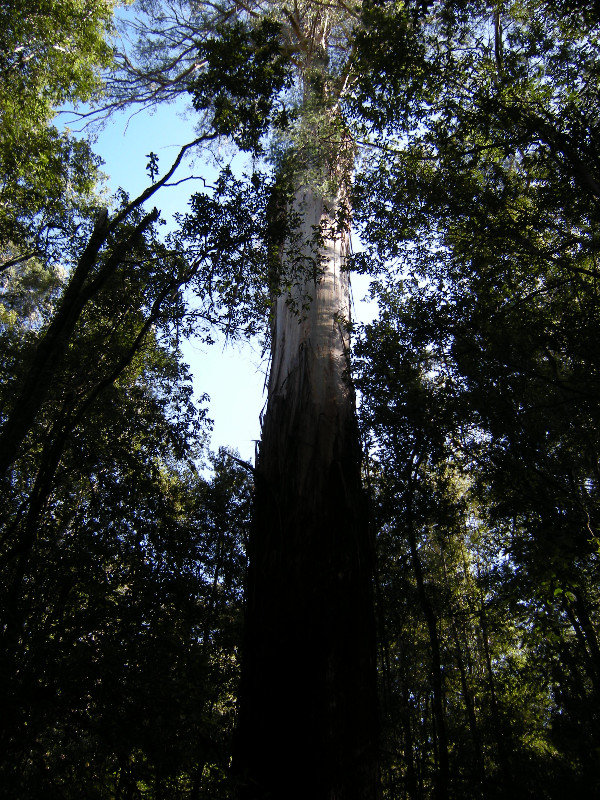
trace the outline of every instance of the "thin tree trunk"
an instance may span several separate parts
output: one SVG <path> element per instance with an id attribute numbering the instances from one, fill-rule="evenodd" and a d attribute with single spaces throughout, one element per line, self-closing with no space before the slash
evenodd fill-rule
<path id="1" fill-rule="evenodd" d="M 576 596 L 576 600 L 572 605 L 567 598 L 563 598 L 563 607 L 574 630 L 582 652 L 584 655 L 584 664 L 587 672 L 596 692 L 600 691 L 600 666 L 598 659 L 597 644 L 592 626 L 583 601 L 577 599 L 581 596 Z M 585 621 L 587 616 L 587 625 Z"/>
<path id="2" fill-rule="evenodd" d="M 511 759 L 507 747 L 504 734 L 505 728 L 504 719 L 500 705 L 498 701 L 495 685 L 495 681 L 489 644 L 489 637 L 484 595 L 480 588 L 480 602 L 479 615 L 482 641 L 490 695 L 491 708 L 493 715 L 493 725 L 500 768 L 505 791 L 510 791 L 513 784 Z"/>
<path id="3" fill-rule="evenodd" d="M 349 280 L 343 268 L 350 240 L 347 231 L 333 235 L 339 205 L 308 188 L 297 190 L 293 208 L 302 221 L 296 239 L 302 243 L 298 252 L 284 255 L 283 272 L 296 255 L 315 261 L 310 245 L 318 228 L 322 231 L 316 275 L 277 300 L 267 409 L 256 472 L 255 517 L 250 543 L 245 635 L 234 768 L 240 782 L 239 796 L 245 800 L 301 800 L 371 800 L 377 796 L 376 747 L 376 661 L 372 591 L 373 555 L 360 472 L 361 452 L 354 407 L 354 396 L 347 377 L 349 336 L 343 321 L 349 319 Z"/>
<path id="4" fill-rule="evenodd" d="M 404 732 L 406 767 L 406 772 L 405 783 L 408 797 L 412 800 L 419 800 L 422 796 L 422 788 L 417 780 L 417 771 L 415 765 L 414 742 L 412 730 L 411 709 L 409 692 L 405 683 L 403 681 L 402 690 L 402 696 L 404 711 L 401 718 L 402 726 Z"/>
<path id="5" fill-rule="evenodd" d="M 596 634 L 581 587 L 573 590 L 575 597 L 575 607 L 590 655 L 596 678 L 594 682 L 597 689 L 599 688 L 600 672 L 600 650 Z"/>
<path id="6" fill-rule="evenodd" d="M 454 641 L 456 660 L 459 671 L 462 691 L 474 752 L 474 764 L 476 776 L 479 782 L 479 788 L 481 792 L 485 783 L 485 774 L 483 753 L 479 728 L 476 715 L 474 698 L 468 684 L 467 670 L 465 665 L 459 633 L 456 622 L 456 612 L 450 601 L 449 606 L 450 623 L 452 635 Z M 442 555 L 444 579 L 448 590 L 448 596 L 451 597 L 451 589 L 446 567 L 445 559 Z M 466 649 L 468 654 L 468 643 Z"/>
<path id="7" fill-rule="evenodd" d="M 449 757 L 443 698 L 443 680 L 440 641 L 437 629 L 437 621 L 435 613 L 425 587 L 422 567 L 417 548 L 414 530 L 409 520 L 407 529 L 412 562 L 417 585 L 417 591 L 428 629 L 432 662 L 431 667 L 432 691 L 432 714 L 438 746 L 438 765 L 436 780 L 436 800 L 447 800 L 449 793 Z"/>

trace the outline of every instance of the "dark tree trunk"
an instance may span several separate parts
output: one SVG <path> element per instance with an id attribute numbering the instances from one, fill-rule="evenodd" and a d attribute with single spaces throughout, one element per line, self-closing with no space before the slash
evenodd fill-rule
<path id="1" fill-rule="evenodd" d="M 352 392 L 347 379 L 348 333 L 341 319 L 349 316 L 349 278 L 342 268 L 348 245 L 348 234 L 323 239 L 320 250 L 320 280 L 306 282 L 300 289 L 312 298 L 308 310 L 299 316 L 290 309 L 289 297 L 279 297 L 275 326 L 268 404 L 256 473 L 255 518 L 250 544 L 245 635 L 234 768 L 240 782 L 239 797 L 245 800 L 371 800 L 377 796 L 375 643 L 372 592 L 373 554 L 360 471 L 361 453 Z M 295 207 L 301 211 L 306 243 L 312 231 L 335 217 L 335 206 L 307 189 L 296 193 Z"/>

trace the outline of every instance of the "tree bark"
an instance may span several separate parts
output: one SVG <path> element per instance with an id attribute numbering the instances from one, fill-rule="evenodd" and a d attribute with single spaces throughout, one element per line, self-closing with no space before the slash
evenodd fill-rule
<path id="1" fill-rule="evenodd" d="M 361 452 L 352 390 L 348 377 L 349 278 L 344 268 L 349 245 L 348 230 L 334 232 L 341 199 L 327 199 L 311 188 L 297 189 L 292 208 L 301 221 L 289 242 L 299 242 L 296 253 L 283 248 L 283 279 L 289 278 L 289 264 L 299 255 L 314 264 L 314 273 L 276 301 L 268 403 L 255 475 L 255 518 L 250 541 L 246 615 L 234 769 L 239 781 L 239 797 L 245 800 L 307 800 L 371 800 L 378 795 L 377 765 L 376 660 L 372 592 L 373 552 L 361 479 Z M 317 264 L 311 244 L 317 230 L 321 231 Z"/>

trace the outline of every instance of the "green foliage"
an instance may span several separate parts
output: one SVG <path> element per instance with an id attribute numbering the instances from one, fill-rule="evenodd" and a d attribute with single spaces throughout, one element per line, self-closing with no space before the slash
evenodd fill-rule
<path id="1" fill-rule="evenodd" d="M 519 557 L 519 541 L 530 532 L 516 529 L 514 519 L 489 521 L 489 507 L 479 495 L 480 465 L 484 450 L 479 428 L 475 443 L 467 438 L 474 417 L 465 399 L 428 348 L 418 351 L 411 327 L 416 311 L 404 315 L 400 302 L 386 295 L 383 320 L 369 328 L 357 349 L 358 385 L 363 399 L 362 419 L 370 438 L 370 475 L 379 546 L 378 612 L 380 621 L 381 689 L 384 717 L 384 783 L 389 797 L 435 796 L 442 790 L 458 797 L 478 796 L 559 797 L 570 780 L 586 787 L 590 779 L 567 751 L 586 752 L 586 740 L 595 728 L 594 713 L 586 716 L 586 733 L 579 732 L 579 746 L 566 748 L 558 729 L 576 704 L 575 697 L 556 706 L 557 692 L 576 685 L 568 674 L 548 667 L 584 659 L 588 646 L 574 640 L 572 623 L 578 612 L 568 614 L 540 577 L 541 557 L 524 562 Z M 448 767 L 442 775 L 440 723 L 446 730 Z M 592 564 L 586 583 L 586 604 L 596 597 Z M 587 683 L 588 703 L 596 694 L 588 674 L 576 693 Z M 435 709 L 437 692 L 443 700 L 441 716 Z"/>
<path id="2" fill-rule="evenodd" d="M 200 797 L 216 797 L 227 762 L 237 668 L 235 655 L 240 613 L 239 590 L 230 588 L 239 580 L 239 544 L 233 542 L 234 535 L 243 536 L 248 506 L 244 474 L 234 470 L 223 455 L 217 463 L 217 475 L 212 482 L 163 470 L 151 475 L 137 457 L 127 460 L 109 441 L 90 452 L 79 436 L 79 456 L 86 460 L 75 465 L 65 464 L 64 485 L 56 490 L 52 514 L 45 518 L 26 573 L 33 577 L 22 600 L 28 608 L 25 630 L 15 664 L 18 678 L 5 674 L 4 706 L 11 715 L 2 768 L 3 787 L 15 797 L 111 797 L 136 787 L 144 797 L 190 796 L 194 785 L 202 786 Z M 122 444 L 130 443 L 129 431 L 121 435 Z M 224 473 L 228 471 L 226 496 L 223 492 Z M 221 532 L 222 518 L 229 518 L 226 530 Z M 101 450 L 110 463 L 102 463 Z"/>
<path id="3" fill-rule="evenodd" d="M 593 796 L 598 790 L 600 662 L 599 522 L 598 204 L 600 200 L 597 9 L 592 3 L 527 0 L 501 5 L 441 1 L 432 3 L 365 3 L 352 35 L 351 66 L 340 43 L 347 9 L 333 9 L 329 51 L 291 38 L 289 20 L 225 21 L 219 8 L 186 5 L 192 22 L 174 43 L 161 39 L 178 13 L 147 2 L 157 26 L 141 50 L 150 96 L 170 98 L 183 88 L 212 120 L 213 132 L 257 153 L 267 133 L 281 127 L 277 181 L 257 172 L 249 180 L 224 169 L 213 186 L 195 195 L 167 239 L 156 233 L 157 212 L 142 212 L 143 196 L 108 213 L 90 206 L 98 162 L 86 146 L 51 127 L 55 106 L 89 100 L 99 89 L 98 70 L 109 64 L 110 3 L 61 2 L 5 4 L 0 12 L 0 346 L 0 418 L 4 460 L 0 544 L 2 660 L 1 785 L 11 797 L 227 797 L 245 554 L 251 499 L 249 475 L 226 452 L 212 458 L 210 478 L 196 474 L 208 421 L 195 404 L 177 343 L 194 327 L 209 340 L 216 325 L 230 337 L 267 333 L 272 298 L 303 278 L 303 266 L 283 277 L 278 266 L 283 242 L 294 244 L 288 198 L 298 176 L 335 195 L 356 152 L 349 131 L 370 145 L 355 184 L 353 212 L 366 246 L 353 265 L 374 274 L 381 319 L 365 329 L 356 348 L 356 371 L 379 556 L 378 598 L 384 793 L 390 799 Z M 291 96 L 294 69 L 302 73 L 302 113 L 295 118 Z M 148 154 L 151 192 L 162 186 L 155 153 Z M 192 314 L 185 304 L 187 289 L 196 295 Z"/>
<path id="4" fill-rule="evenodd" d="M 230 340 L 243 336 L 259 336 L 266 342 L 270 334 L 269 316 L 275 293 L 283 288 L 274 285 L 274 271 L 279 249 L 296 221 L 293 215 L 277 213 L 275 206 L 288 201 L 289 193 L 284 181 L 272 178 L 268 173 L 256 171 L 250 176 L 236 177 L 229 168 L 224 168 L 210 190 L 192 195 L 187 213 L 177 215 L 178 229 L 169 239 L 171 247 L 195 262 L 196 270 L 189 284 L 198 304 L 188 319 L 196 331 L 218 325 Z"/>
<path id="5" fill-rule="evenodd" d="M 257 237 L 254 216 L 234 200 L 218 226 L 221 201 L 196 202 L 194 223 L 206 232 L 185 255 L 176 234 L 164 242 L 155 228 L 159 211 L 143 212 L 142 205 L 174 172 L 158 179 L 156 160 L 151 159 L 153 186 L 132 201 L 123 193 L 112 213 L 91 203 L 97 164 L 88 147 L 49 126 L 55 103 L 86 100 L 97 87 L 96 72 L 110 57 L 102 36 L 108 28 L 108 5 L 60 4 L 2 11 L 3 36 L 21 36 L 26 46 L 22 62 L 2 63 L 7 75 L 0 130 L 2 162 L 0 353 L 0 417 L 2 510 L 0 516 L 1 759 L 0 782 L 8 797 L 219 797 L 225 790 L 233 713 L 249 489 L 247 475 L 224 453 L 212 460 L 213 477 L 199 478 L 195 465 L 202 456 L 209 420 L 193 399 L 190 376 L 177 347 L 187 325 L 183 290 L 195 276 L 206 328 L 223 323 L 234 336 L 239 321 L 222 309 L 242 300 L 244 277 L 239 276 L 238 295 L 202 285 L 199 273 L 217 277 L 226 260 L 223 248 L 249 249 Z M 234 306 L 239 317 L 251 312 Z"/>
<path id="6" fill-rule="evenodd" d="M 265 17 L 258 24 L 249 26 L 240 21 L 216 26 L 212 36 L 200 45 L 198 56 L 207 65 L 190 84 L 189 90 L 192 95 L 194 108 L 198 110 L 209 109 L 213 112 L 212 126 L 219 135 L 231 136 L 242 150 L 257 150 L 261 138 L 273 125 L 285 125 L 286 113 L 282 104 L 277 110 L 277 94 L 291 84 L 291 66 L 282 49 L 280 24 Z"/>
<path id="7" fill-rule="evenodd" d="M 28 265 L 5 272 L 6 302 L 11 298 L 11 324 L 2 328 L 2 436 L 9 436 L 23 406 L 20 390 L 27 384 L 41 352 L 47 353 L 36 389 L 37 401 L 3 485 L 1 525 L 2 625 L 2 784 L 13 797 L 109 797 L 133 791 L 149 797 L 178 796 L 218 797 L 223 787 L 231 733 L 245 538 L 250 500 L 247 476 L 224 453 L 214 460 L 215 478 L 202 480 L 195 471 L 207 423 L 193 401 L 190 377 L 176 347 L 181 308 L 180 288 L 189 273 L 189 264 L 158 239 L 148 223 L 155 217 L 129 207 L 113 227 L 102 213 L 93 226 L 82 219 L 70 249 L 75 260 L 63 287 L 50 272 L 34 283 Z M 91 263 L 83 258 L 104 226 L 106 238 Z M 44 313 L 31 321 L 30 308 Z M 74 318 L 72 327 L 56 321 Z"/>
<path id="8" fill-rule="evenodd" d="M 459 797 L 478 792 L 483 796 L 561 797 L 575 786 L 580 793 L 597 792 L 598 700 L 598 442 L 597 281 L 599 108 L 590 86 L 598 72 L 596 19 L 586 7 L 566 9 L 551 3 L 514 3 L 495 10 L 483 4 L 442 3 L 416 10 L 379 6 L 366 12 L 376 23 L 357 41 L 361 64 L 375 63 L 378 71 L 359 77 L 356 98 L 372 97 L 364 111 L 365 129 L 385 129 L 389 139 L 357 183 L 355 214 L 362 219 L 367 251 L 359 260 L 361 268 L 381 270 L 373 291 L 380 303 L 382 320 L 365 333 L 360 384 L 365 400 L 365 421 L 374 432 L 381 473 L 382 539 L 401 564 L 413 538 L 426 580 L 423 593 L 437 624 L 450 766 L 445 778 L 438 745 L 428 766 L 411 758 L 406 725 L 400 743 L 402 762 L 389 762 L 391 796 L 424 796 L 442 786 Z M 419 716 L 410 697 L 395 696 L 422 760 L 438 720 Z M 461 583 L 440 571 L 439 558 L 449 546 L 465 553 Z M 462 636 L 463 678 L 455 639 L 456 609 L 465 603 L 470 626 Z M 460 490 L 455 522 L 447 514 L 448 474 Z M 425 669 L 405 659 L 403 678 L 408 692 Z M 433 641 L 429 626 L 425 654 L 433 674 L 424 690 L 435 695 Z M 388 37 L 389 26 L 397 21 L 410 47 Z M 409 595 L 402 584 L 387 590 L 391 604 Z M 413 547 L 410 558 L 418 587 Z"/>
<path id="9" fill-rule="evenodd" d="M 0 65 L 3 75 L 2 104 L 11 103 L 13 112 L 10 118 L 2 120 L 4 126 L 17 125 L 19 119 L 32 125 L 42 125 L 52 118 L 55 108 L 63 103 L 89 100 L 95 90 L 99 88 L 98 67 L 110 64 L 111 50 L 105 39 L 112 23 L 113 2 L 90 3 L 86 0 L 49 0 L 33 3 L 28 0 L 18 0 L 3 6 L 0 17 L 2 60 Z M 19 100 L 25 100 L 25 106 L 18 106 Z"/>
<path id="10" fill-rule="evenodd" d="M 91 2 L 80 0 L 36 2 L 21 1 L 2 4 L 0 17 L 0 242 L 16 241 L 19 218 L 64 209 L 66 201 L 78 193 L 85 195 L 93 186 L 98 163 L 83 142 L 77 142 L 51 125 L 57 105 L 88 101 L 100 88 L 99 70 L 111 63 L 111 50 L 106 41 L 111 25 L 113 2 Z"/>

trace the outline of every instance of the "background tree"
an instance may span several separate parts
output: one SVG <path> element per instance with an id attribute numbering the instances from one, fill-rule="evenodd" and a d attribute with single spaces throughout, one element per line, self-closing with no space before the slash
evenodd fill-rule
<path id="1" fill-rule="evenodd" d="M 256 209 L 244 202 L 241 184 L 227 172 L 195 202 L 169 239 L 157 235 L 158 210 L 145 211 L 143 206 L 172 177 L 185 153 L 200 140 L 184 147 L 169 171 L 132 201 L 123 192 L 109 212 L 91 194 L 95 171 L 87 146 L 58 135 L 50 126 L 53 102 L 86 98 L 85 83 L 108 52 L 100 37 L 105 7 L 98 6 L 87 30 L 76 9 L 62 6 L 38 20 L 40 28 L 56 23 L 55 39 L 37 42 L 36 14 L 4 20 L 7 35 L 20 36 L 33 51 L 21 70 L 23 110 L 38 109 L 20 122 L 33 127 L 48 146 L 37 153 L 43 171 L 22 152 L 21 173 L 6 173 L 2 247 L 0 436 L 2 457 L 2 513 L 0 517 L 2 728 L 2 785 L 12 797 L 53 797 L 219 796 L 230 749 L 240 602 L 249 495 L 246 473 L 224 454 L 214 461 L 215 480 L 198 478 L 194 464 L 201 456 L 207 424 L 204 410 L 194 408 L 190 378 L 177 345 L 192 321 L 185 314 L 183 291 L 195 281 L 197 299 L 193 323 L 206 335 L 219 324 L 232 336 L 255 321 L 247 299 L 255 290 L 250 280 L 243 285 L 238 271 L 224 274 L 224 251 L 229 271 L 243 258 L 247 273 L 261 235 Z M 65 63 L 52 61 L 63 45 L 70 47 Z M 259 205 L 267 196 L 254 185 L 251 190 Z M 3 119 L 15 97 L 3 97 Z M 3 143 L 10 143 L 9 120 L 2 130 Z M 88 53 L 77 51 L 93 35 Z M 42 187 L 54 180 L 46 199 Z"/>
<path id="2" fill-rule="evenodd" d="M 364 237 L 372 245 L 371 262 L 394 260 L 401 266 L 396 277 L 383 277 L 377 289 L 385 324 L 373 329 L 365 343 L 374 365 L 365 367 L 365 395 L 386 397 L 376 381 L 387 387 L 400 421 L 387 418 L 382 402 L 366 399 L 369 424 L 374 423 L 382 453 L 405 453 L 423 438 L 424 422 L 431 442 L 442 436 L 441 463 L 458 466 L 468 507 L 462 537 L 469 554 L 474 530 L 483 532 L 484 553 L 465 561 L 479 593 L 480 661 L 488 678 L 478 688 L 492 716 L 477 719 L 486 796 L 504 793 L 560 797 L 569 781 L 585 792 L 595 791 L 597 768 L 587 756 L 598 737 L 594 711 L 584 712 L 576 744 L 563 738 L 577 696 L 595 708 L 593 664 L 597 638 L 596 468 L 597 464 L 596 350 L 589 325 L 596 317 L 596 198 L 593 152 L 598 110 L 583 76 L 596 75 L 597 59 L 589 44 L 597 35 L 597 22 L 588 6 L 567 9 L 546 3 L 497 8 L 441 4 L 413 12 L 375 7 L 368 12 L 373 23 L 360 46 L 363 59 L 380 69 L 361 72 L 364 97 L 379 97 L 365 112 L 372 125 L 397 134 L 358 185 L 365 212 Z M 406 764 L 404 792 L 428 792 L 428 786 L 415 784 Z M 444 505 L 434 493 L 434 517 L 443 530 L 450 530 L 442 512 Z M 450 792 L 465 792 L 449 758 Z M 449 647 L 442 663 L 447 688 L 454 657 Z M 427 387 L 418 394 L 425 420 L 414 409 L 414 384 Z M 440 459 L 440 445 L 425 448 L 430 465 Z M 448 598 L 437 628 L 456 602 Z M 398 532 L 410 542 L 411 531 L 405 521 Z M 394 40 L 388 35 L 392 24 L 402 33 Z M 401 499 L 408 490 L 408 475 L 401 483 Z M 522 706 L 516 688 L 529 703 Z"/>

